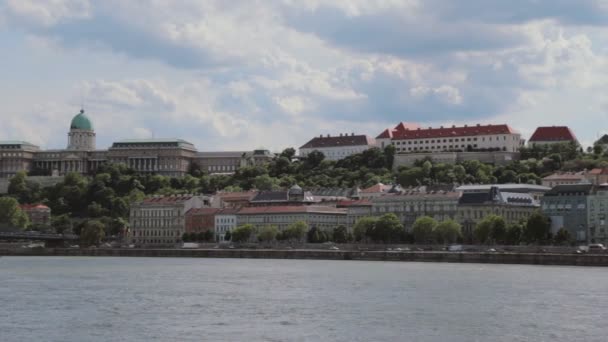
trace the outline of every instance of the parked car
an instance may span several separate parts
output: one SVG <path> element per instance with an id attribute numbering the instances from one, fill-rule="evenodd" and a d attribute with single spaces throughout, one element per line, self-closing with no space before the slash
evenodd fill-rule
<path id="1" fill-rule="evenodd" d="M 605 253 L 607 249 L 603 244 L 599 244 L 590 244 L 588 247 L 588 253 Z"/>

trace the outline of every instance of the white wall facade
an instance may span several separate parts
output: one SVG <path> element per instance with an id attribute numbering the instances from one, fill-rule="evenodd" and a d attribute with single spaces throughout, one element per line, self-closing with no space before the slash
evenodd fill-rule
<path id="1" fill-rule="evenodd" d="M 228 231 L 233 232 L 231 231 L 237 227 L 237 218 L 236 214 L 217 214 L 215 217 L 215 235 L 219 242 L 225 241 L 225 236 Z"/>

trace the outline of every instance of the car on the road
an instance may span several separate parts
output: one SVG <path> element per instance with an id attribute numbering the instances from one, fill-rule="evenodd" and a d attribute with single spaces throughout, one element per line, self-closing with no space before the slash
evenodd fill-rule
<path id="1" fill-rule="evenodd" d="M 589 244 L 588 247 L 588 253 L 605 253 L 607 249 L 603 244 L 595 243 L 597 244 Z"/>

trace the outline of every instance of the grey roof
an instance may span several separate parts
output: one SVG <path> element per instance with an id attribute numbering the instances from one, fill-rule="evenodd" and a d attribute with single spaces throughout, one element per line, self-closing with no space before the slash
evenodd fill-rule
<path id="1" fill-rule="evenodd" d="M 496 188 L 495 190 L 491 189 L 483 192 L 467 192 L 463 193 L 459 200 L 459 205 L 473 205 L 498 204 L 516 206 L 539 206 L 538 202 L 529 194 L 525 193 L 511 192 L 504 192 Z"/>
<path id="2" fill-rule="evenodd" d="M 545 196 L 555 196 L 567 194 L 588 194 L 592 192 L 593 188 L 593 184 L 587 183 L 578 183 L 576 184 L 563 184 L 554 186 L 549 192 L 545 193 Z"/>
<path id="3" fill-rule="evenodd" d="M 324 197 L 343 197 L 345 198 L 358 197 L 360 189 L 356 188 L 313 188 L 308 191 L 315 196 Z"/>
<path id="4" fill-rule="evenodd" d="M 246 151 L 210 151 L 208 152 L 199 152 L 196 154 L 196 158 L 239 158 L 244 157 L 242 156 L 248 152 Z"/>
<path id="5" fill-rule="evenodd" d="M 459 186 L 454 190 L 462 192 L 479 191 L 484 191 L 489 190 L 493 187 L 497 187 L 499 189 L 504 191 L 517 192 L 525 191 L 544 192 L 551 190 L 551 188 L 545 186 L 530 184 L 511 183 L 509 184 L 485 184 L 469 185 L 465 185 Z"/>
<path id="6" fill-rule="evenodd" d="M 367 146 L 374 145 L 374 140 L 370 137 L 366 135 L 344 135 L 340 136 L 326 136 L 316 137 L 312 139 L 305 144 L 300 147 L 300 149 L 309 148 L 326 148 L 330 147 L 353 146 Z"/>
<path id="7" fill-rule="evenodd" d="M 126 140 L 121 140 L 114 142 L 112 146 L 113 148 L 122 147 L 118 145 L 132 145 L 143 144 L 147 145 L 162 144 L 172 144 L 176 146 L 183 147 L 192 148 L 190 149 L 195 149 L 194 145 L 186 140 L 180 139 L 124 139 Z"/>

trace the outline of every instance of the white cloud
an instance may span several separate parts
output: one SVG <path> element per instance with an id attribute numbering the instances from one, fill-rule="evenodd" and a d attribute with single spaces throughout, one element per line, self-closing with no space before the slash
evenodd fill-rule
<path id="1" fill-rule="evenodd" d="M 6 0 L 5 6 L 7 14 L 34 26 L 52 26 L 65 19 L 83 19 L 88 18 L 91 14 L 91 5 L 88 0 Z"/>

